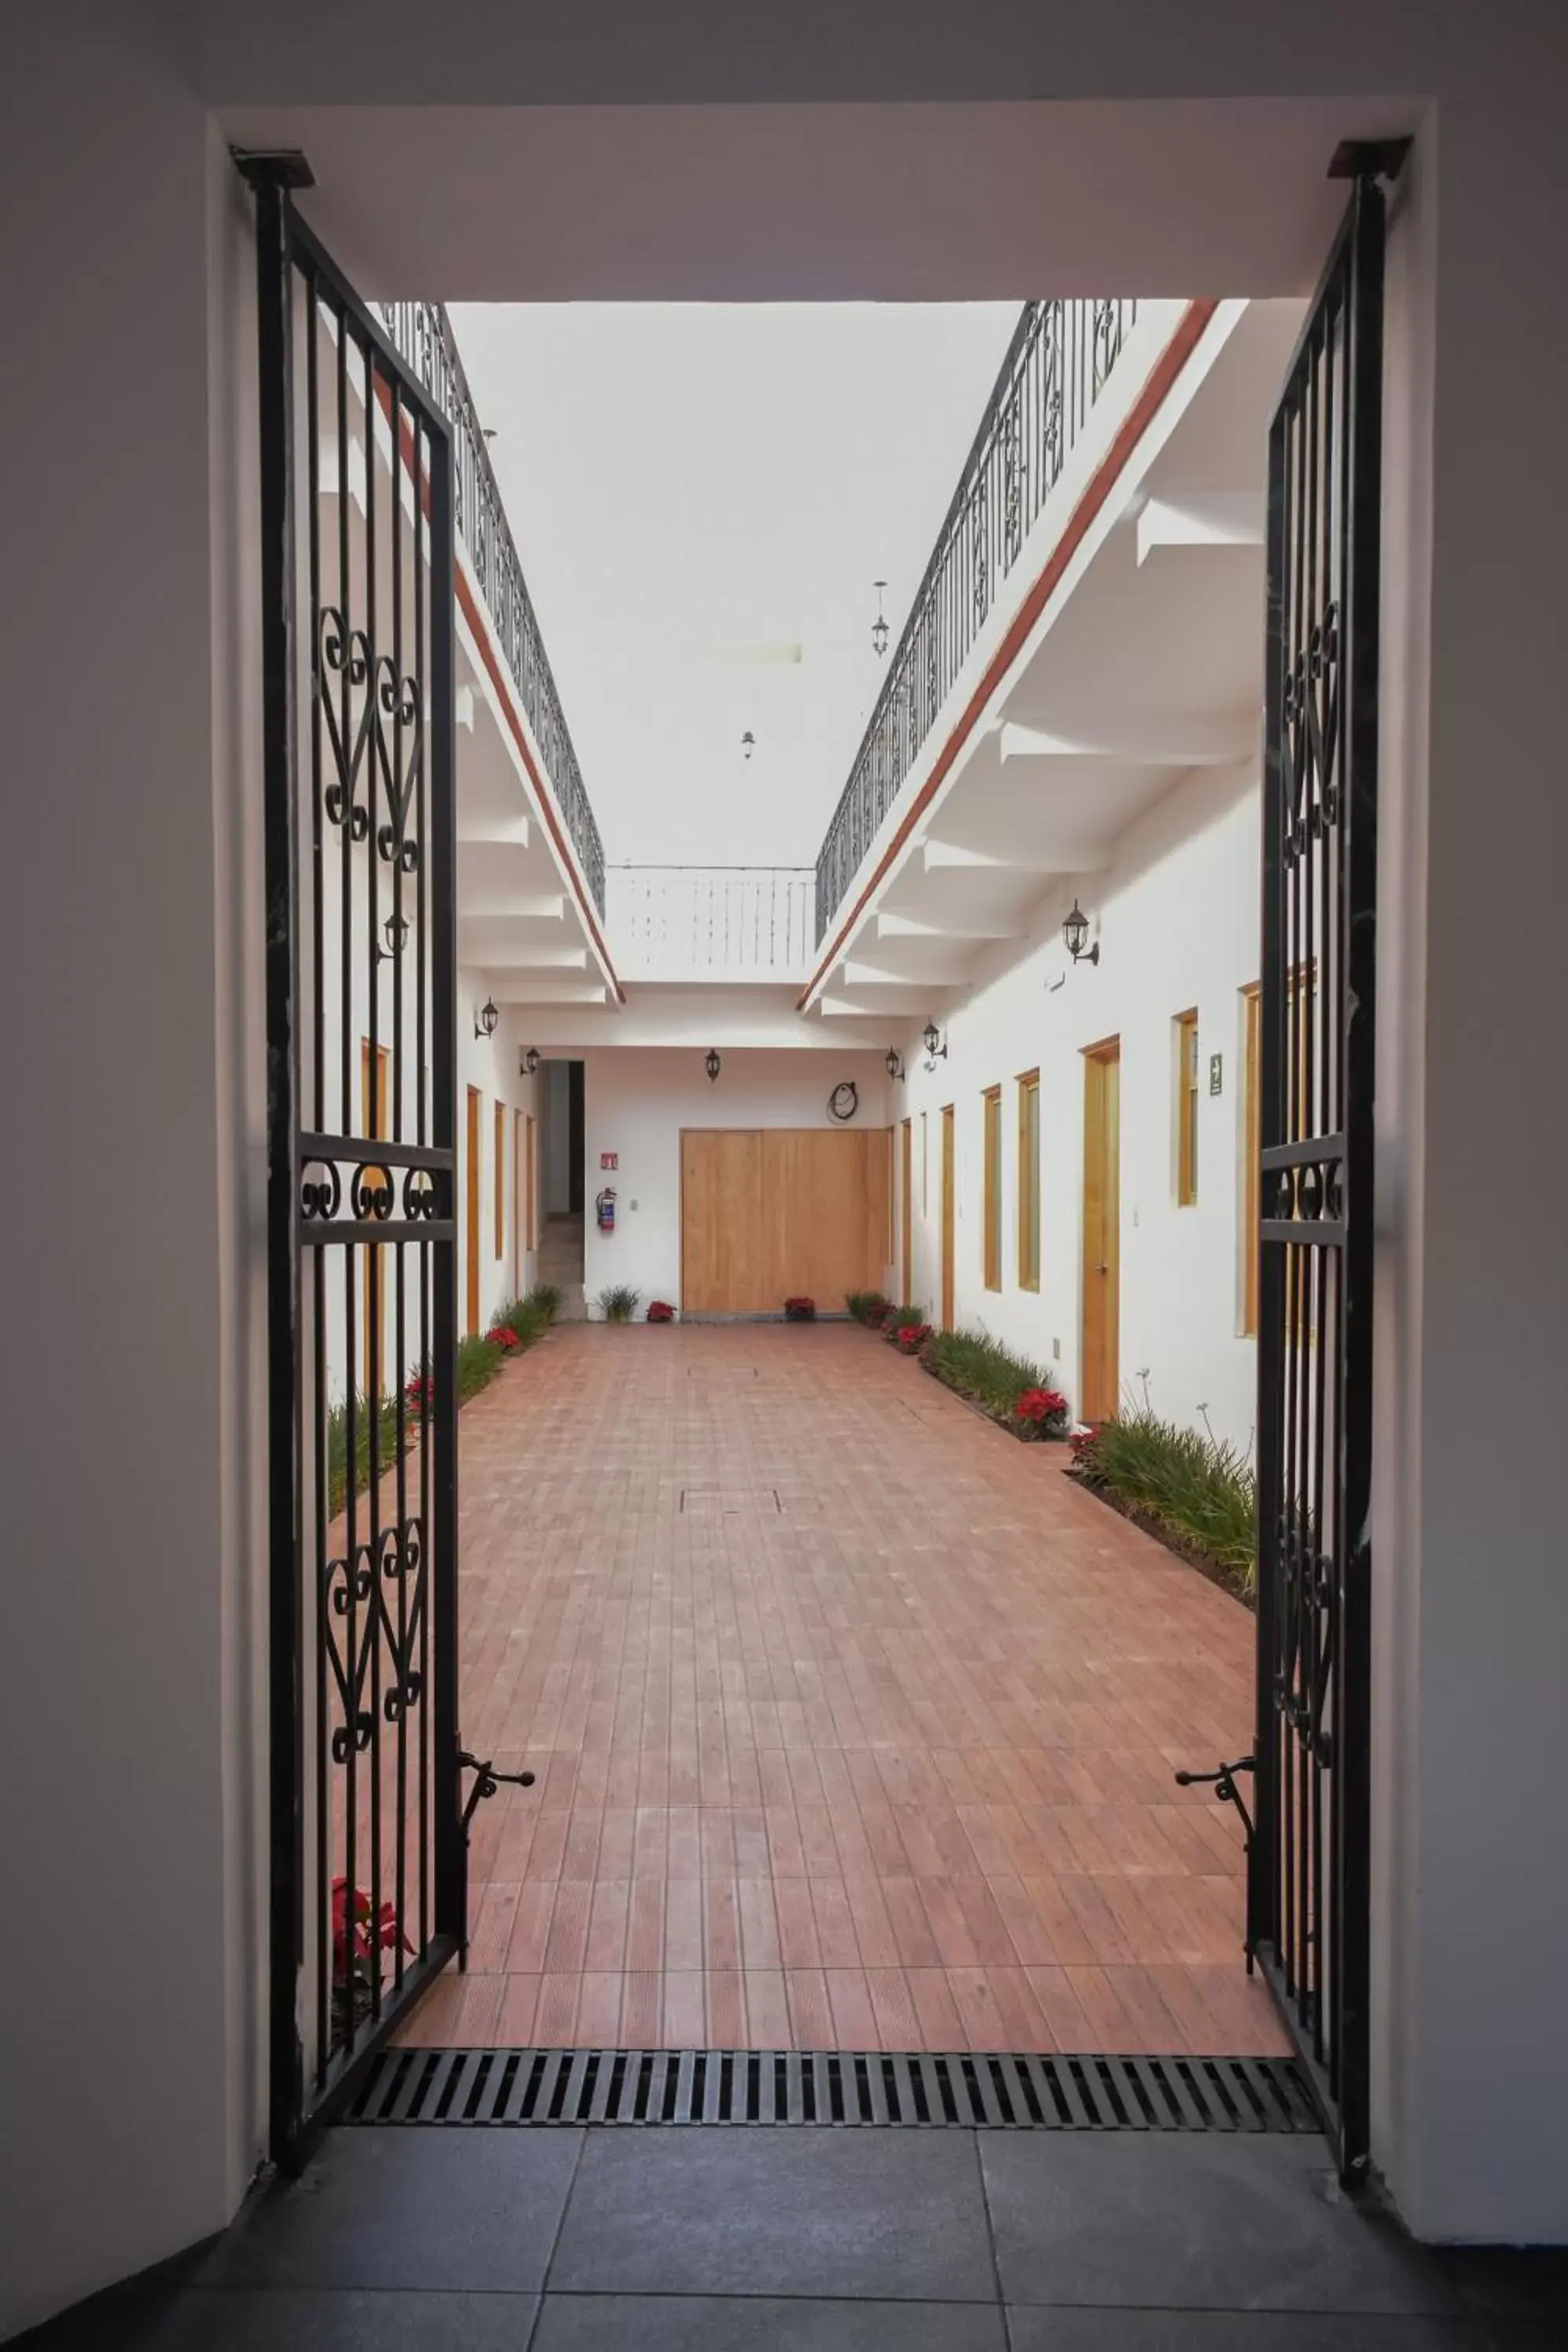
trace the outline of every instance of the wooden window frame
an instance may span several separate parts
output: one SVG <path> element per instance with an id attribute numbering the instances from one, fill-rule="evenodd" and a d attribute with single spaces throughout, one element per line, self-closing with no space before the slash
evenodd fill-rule
<path id="1" fill-rule="evenodd" d="M 998 1292 L 1003 1288 L 1002 1269 L 1003 1177 L 1002 1172 L 1002 1088 L 999 1083 L 983 1090 L 983 1278 L 985 1290 Z"/>
<path id="2" fill-rule="evenodd" d="M 1037 1294 L 1041 1285 L 1040 1073 L 1037 1067 L 1019 1075 L 1016 1082 L 1017 1088 L 1017 1281 L 1019 1289 Z M 1031 1144 L 1031 1108 L 1034 1132 Z"/>
<path id="3" fill-rule="evenodd" d="M 506 1226 L 506 1193 L 505 1185 L 507 1106 L 498 1097 L 494 1107 L 494 1190 L 493 1240 L 494 1257 L 498 1263 L 504 1259 Z"/>
<path id="4" fill-rule="evenodd" d="M 1199 1019 L 1197 1008 L 1192 1007 L 1175 1016 L 1173 1023 L 1174 1074 L 1176 1096 L 1175 1145 L 1175 1202 L 1178 1208 L 1197 1206 L 1199 1176 L 1198 1137 L 1199 1071 Z"/>

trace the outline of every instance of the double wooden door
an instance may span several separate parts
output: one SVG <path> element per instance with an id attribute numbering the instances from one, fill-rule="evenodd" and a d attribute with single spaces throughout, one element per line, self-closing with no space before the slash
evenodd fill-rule
<path id="1" fill-rule="evenodd" d="M 885 1129 L 687 1129 L 681 1136 L 682 1312 L 688 1315 L 776 1313 L 789 1296 L 811 1296 L 825 1311 L 839 1310 L 847 1291 L 878 1288 L 883 1279 L 888 1219 L 889 1154 Z"/>

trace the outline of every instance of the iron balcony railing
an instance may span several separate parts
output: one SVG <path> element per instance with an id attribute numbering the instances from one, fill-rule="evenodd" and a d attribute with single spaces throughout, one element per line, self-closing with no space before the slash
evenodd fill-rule
<path id="1" fill-rule="evenodd" d="M 445 306 L 420 302 L 380 304 L 380 317 L 392 341 L 453 428 L 456 523 L 492 623 L 600 918 L 605 911 L 605 864 L 603 847 L 533 607 Z"/>
<path id="2" fill-rule="evenodd" d="M 1029 531 L 1079 438 L 1136 319 L 1137 303 L 1131 299 L 1058 299 L 1025 305 L 858 751 L 823 843 L 816 865 L 816 936 L 819 944 L 889 811 L 908 776 Z"/>
<path id="3" fill-rule="evenodd" d="M 805 978 L 809 969 L 813 867 L 614 865 L 613 864 L 609 870 L 608 928 L 612 951 L 623 973 L 721 979 L 741 972 L 784 979 Z"/>

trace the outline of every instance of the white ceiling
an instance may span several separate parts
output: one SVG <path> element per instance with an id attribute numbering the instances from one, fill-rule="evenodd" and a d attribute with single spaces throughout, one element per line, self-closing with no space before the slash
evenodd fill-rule
<path id="1" fill-rule="evenodd" d="M 887 669 L 871 647 L 876 578 L 886 578 L 893 641 L 919 582 L 1017 316 L 1016 305 L 580 305 L 455 307 L 454 324 L 581 762 L 609 860 L 624 863 L 812 864 Z"/>

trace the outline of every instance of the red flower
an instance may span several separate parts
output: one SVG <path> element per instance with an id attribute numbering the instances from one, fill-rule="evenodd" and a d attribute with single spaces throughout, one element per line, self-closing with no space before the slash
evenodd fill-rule
<path id="1" fill-rule="evenodd" d="M 895 1345 L 906 1355 L 915 1355 L 932 1336 L 932 1327 L 928 1323 L 900 1325 L 895 1333 Z"/>
<path id="2" fill-rule="evenodd" d="M 432 1408 L 434 1401 L 434 1377 L 430 1374 L 413 1376 L 407 1382 L 405 1392 L 410 1406 L 416 1414 L 423 1415 Z"/>
<path id="3" fill-rule="evenodd" d="M 651 1301 L 647 1310 L 647 1320 L 651 1323 L 668 1323 L 674 1319 L 675 1308 L 670 1303 L 658 1299 Z"/>
<path id="4" fill-rule="evenodd" d="M 488 1334 L 490 1343 L 500 1347 L 506 1352 L 510 1352 L 521 1347 L 521 1343 L 518 1333 L 510 1326 L 496 1326 Z"/>
<path id="5" fill-rule="evenodd" d="M 1037 1387 L 1026 1391 L 1018 1398 L 1013 1410 L 1015 1417 L 1030 1423 L 1039 1423 L 1064 1414 L 1068 1410 L 1068 1401 L 1061 1392 Z"/>
<path id="6" fill-rule="evenodd" d="M 398 1927 L 395 1904 L 384 1901 L 373 1920 L 372 1898 L 362 1889 L 354 1888 L 351 1904 L 347 1878 L 339 1876 L 331 1884 L 334 1978 L 344 1982 L 351 1974 L 353 1963 L 374 1959 L 378 1950 L 401 1945 L 405 1950 L 413 1951 L 413 1946 Z"/>

